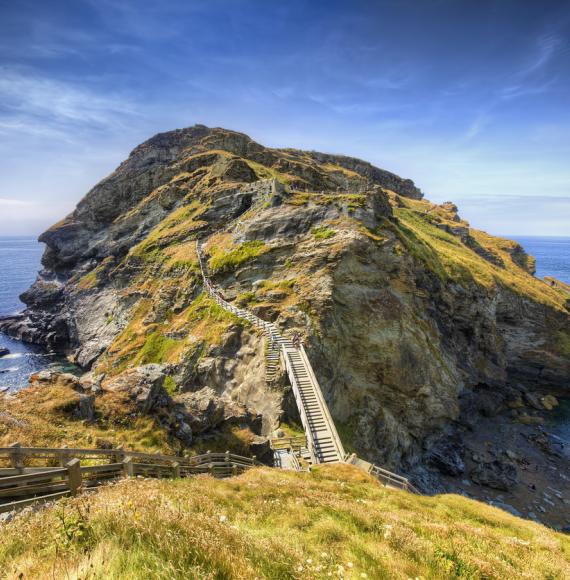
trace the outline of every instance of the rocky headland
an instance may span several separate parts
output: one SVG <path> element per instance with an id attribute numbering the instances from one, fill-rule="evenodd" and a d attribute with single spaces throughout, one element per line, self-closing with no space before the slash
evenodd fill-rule
<path id="1" fill-rule="evenodd" d="M 122 423 L 139 414 L 151 415 L 184 448 L 230 424 L 249 431 L 247 442 L 263 455 L 265 438 L 283 422 L 295 423 L 295 408 L 284 376 L 270 387 L 265 383 L 264 342 L 255 330 L 221 309 L 204 294 L 195 248 L 197 238 L 204 239 L 210 273 L 226 298 L 279 325 L 285 333 L 300 332 L 346 448 L 367 459 L 408 475 L 424 492 L 457 491 L 492 502 L 532 518 L 563 527 L 570 499 L 570 477 L 566 450 L 543 429 L 544 418 L 562 398 L 570 396 L 570 298 L 563 285 L 534 278 L 534 260 L 516 243 L 472 229 L 451 202 L 439 205 L 427 201 L 413 182 L 350 157 L 287 149 L 268 149 L 239 133 L 200 125 L 157 135 L 136 148 L 116 170 L 89 191 L 73 212 L 39 238 L 47 246 L 38 280 L 22 297 L 27 307 L 23 315 L 2 320 L 0 330 L 66 355 L 87 372 L 81 379 L 67 380 L 78 394 L 76 412 L 84 421 L 96 421 L 113 400 L 123 412 Z"/>

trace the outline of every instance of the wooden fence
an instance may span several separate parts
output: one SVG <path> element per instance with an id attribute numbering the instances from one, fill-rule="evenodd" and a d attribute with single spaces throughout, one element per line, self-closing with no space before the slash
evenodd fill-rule
<path id="1" fill-rule="evenodd" d="M 0 469 L 0 513 L 9 512 L 39 502 L 50 501 L 68 495 L 76 495 L 80 490 L 96 486 L 118 478 L 139 476 L 159 478 L 172 477 L 187 477 L 200 474 L 209 474 L 215 477 L 230 477 L 259 464 L 254 457 L 250 458 L 230 453 L 207 453 L 192 457 L 182 457 L 126 451 L 120 448 L 108 450 L 97 449 L 49 448 L 28 448 L 15 444 L 9 447 L 0 448 L 0 460 L 9 465 Z"/>

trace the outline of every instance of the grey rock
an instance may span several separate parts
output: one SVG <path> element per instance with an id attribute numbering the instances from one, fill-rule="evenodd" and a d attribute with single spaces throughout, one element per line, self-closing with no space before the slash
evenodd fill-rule
<path id="1" fill-rule="evenodd" d="M 191 428 L 185 421 L 180 421 L 175 431 L 175 436 L 180 440 L 187 446 L 191 446 L 193 439 L 193 433 Z"/>
<path id="2" fill-rule="evenodd" d="M 463 458 L 464 452 L 464 447 L 457 439 L 447 439 L 439 442 L 430 449 L 426 457 L 427 464 L 437 468 L 443 474 L 455 476 L 460 475 L 465 471 L 465 466 Z"/>
<path id="3" fill-rule="evenodd" d="M 498 501 L 494 500 L 496 501 L 491 501 L 490 504 L 501 509 L 510 513 L 518 517 L 522 517 L 522 515 L 520 511 L 519 511 L 511 505 L 507 503 L 500 501 Z"/>
<path id="4" fill-rule="evenodd" d="M 516 466 L 510 463 L 495 460 L 490 462 L 482 464 L 478 464 L 471 473 L 471 478 L 475 483 L 496 489 L 507 491 L 511 490 L 518 482 L 518 474 Z"/>
<path id="5" fill-rule="evenodd" d="M 4 347 L 0 347 L 0 358 L 1 358 L 11 353 L 9 349 Z"/>
<path id="6" fill-rule="evenodd" d="M 81 394 L 79 401 L 79 417 L 91 423 L 95 418 L 95 396 L 91 395 Z"/>
<path id="7" fill-rule="evenodd" d="M 120 375 L 104 382 L 104 390 L 115 392 L 126 392 L 136 404 L 140 412 L 145 414 L 159 409 L 168 407 L 172 404 L 172 400 L 165 390 L 163 385 L 166 377 L 166 366 L 157 364 L 149 364 L 131 369 Z"/>
<path id="8" fill-rule="evenodd" d="M 271 448 L 270 441 L 268 437 L 255 436 L 249 446 L 252 454 L 255 456 L 257 460 L 267 465 L 273 465 L 273 452 Z"/>

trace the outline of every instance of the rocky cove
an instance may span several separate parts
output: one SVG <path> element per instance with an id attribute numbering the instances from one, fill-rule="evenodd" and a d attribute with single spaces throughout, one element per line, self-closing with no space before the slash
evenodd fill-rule
<path id="1" fill-rule="evenodd" d="M 69 412 L 82 421 L 126 424 L 140 414 L 151 417 L 183 449 L 237 426 L 255 455 L 268 457 L 267 438 L 281 423 L 294 424 L 298 419 L 284 373 L 269 387 L 265 380 L 264 342 L 256 331 L 220 309 L 204 295 L 195 250 L 197 237 L 209 239 L 204 248 L 214 281 L 228 299 L 279 325 L 285 334 L 300 333 L 346 448 L 369 460 L 408 475 L 423 492 L 459 491 L 558 527 L 567 526 L 570 489 L 568 458 L 559 441 L 548 433 L 547 417 L 570 392 L 570 296 L 564 288 L 533 278 L 534 265 L 519 244 L 473 230 L 452 203 L 429 203 L 413 182 L 350 157 L 260 146 L 244 134 L 198 126 L 158 135 L 136 148 L 125 162 L 86 195 L 74 212 L 40 236 L 47 247 L 38 279 L 23 296 L 26 312 L 0 321 L 0 329 L 13 337 L 44 346 L 68 357 L 86 371 L 81 378 L 54 373 L 35 375 L 32 388 L 62 387 L 74 392 Z M 9 402 L 0 420 L 8 435 Z"/>

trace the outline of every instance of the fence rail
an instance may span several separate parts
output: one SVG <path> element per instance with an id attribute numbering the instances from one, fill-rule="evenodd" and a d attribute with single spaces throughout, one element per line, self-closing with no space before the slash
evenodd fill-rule
<path id="1" fill-rule="evenodd" d="M 110 450 L 70 448 L 43 448 L 23 447 L 17 444 L 7 447 L 0 447 L 0 459 L 8 462 L 11 467 L 0 470 L 0 513 L 8 512 L 39 502 L 51 501 L 68 495 L 75 495 L 82 489 L 97 486 L 117 478 L 139 476 L 159 478 L 188 477 L 201 474 L 209 474 L 218 478 L 234 476 L 260 463 L 253 457 L 251 458 L 230 453 L 207 453 L 191 457 L 183 457 L 127 451 L 119 448 Z M 80 458 L 92 461 L 107 461 L 107 463 L 81 465 Z M 59 467 L 50 467 L 45 465 L 28 466 L 39 461 L 59 465 Z"/>

